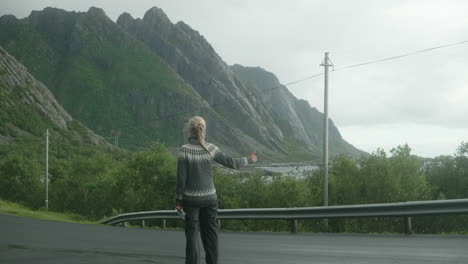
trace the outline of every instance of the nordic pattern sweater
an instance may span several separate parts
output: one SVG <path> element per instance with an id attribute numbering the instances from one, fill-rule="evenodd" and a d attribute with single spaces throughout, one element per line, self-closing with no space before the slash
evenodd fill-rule
<path id="1" fill-rule="evenodd" d="M 195 138 L 190 138 L 188 144 L 181 146 L 178 154 L 177 171 L 176 198 L 176 202 L 178 205 L 182 204 L 182 201 L 192 203 L 203 202 L 213 200 L 217 200 L 217 195 L 213 180 L 212 167 L 212 161 L 214 161 L 225 166 L 233 169 L 237 169 L 248 164 L 248 160 L 246 157 L 238 158 L 233 158 L 223 153 L 215 144 L 205 143 L 208 153 Z"/>

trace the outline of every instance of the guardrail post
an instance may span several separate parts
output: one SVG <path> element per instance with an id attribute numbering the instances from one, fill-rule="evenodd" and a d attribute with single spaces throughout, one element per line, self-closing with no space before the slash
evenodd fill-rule
<path id="1" fill-rule="evenodd" d="M 413 233 L 412 230 L 411 221 L 411 217 L 407 216 L 405 216 L 404 219 L 404 228 L 405 234 L 409 234 L 408 235 Z"/>
<path id="2" fill-rule="evenodd" d="M 142 220 L 142 228 L 145 228 L 146 226 L 145 220 Z"/>
<path id="3" fill-rule="evenodd" d="M 218 229 L 220 232 L 221 228 L 221 223 L 220 219 L 217 220 L 218 225 Z"/>
<path id="4" fill-rule="evenodd" d="M 163 219 L 163 224 L 162 229 L 166 229 L 166 219 Z"/>
<path id="5" fill-rule="evenodd" d="M 297 219 L 293 219 L 292 221 L 291 219 L 291 233 L 295 234 L 296 232 L 297 234 L 297 225 L 298 227 Z"/>

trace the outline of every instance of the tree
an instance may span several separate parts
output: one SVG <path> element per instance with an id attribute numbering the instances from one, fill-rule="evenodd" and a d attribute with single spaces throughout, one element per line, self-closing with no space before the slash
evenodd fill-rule
<path id="1" fill-rule="evenodd" d="M 34 159 L 29 159 L 16 153 L 14 153 L 7 156 L 0 164 L 0 197 L 10 201 L 23 203 L 28 206 L 35 208 L 37 208 L 44 204 L 45 196 L 43 196 L 44 192 L 44 186 L 42 181 L 43 179 L 42 166 Z"/>
<path id="2" fill-rule="evenodd" d="M 445 198 L 449 199 L 468 198 L 468 142 L 462 142 L 455 153 L 455 157 L 449 156 L 439 156 L 425 166 L 425 172 L 427 175 L 429 183 L 433 186 L 433 198 Z"/>
<path id="3" fill-rule="evenodd" d="M 125 211 L 159 210 L 164 209 L 168 209 L 174 206 L 175 192 L 175 182 L 176 160 L 167 150 L 164 145 L 158 143 L 154 143 L 149 150 L 136 153 L 127 163 L 122 171 L 118 173 L 116 187 L 119 192 L 120 200 Z"/>

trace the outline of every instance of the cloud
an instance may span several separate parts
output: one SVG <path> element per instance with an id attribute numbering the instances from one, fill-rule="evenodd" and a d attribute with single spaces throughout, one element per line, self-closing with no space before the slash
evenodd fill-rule
<path id="1" fill-rule="evenodd" d="M 468 39 L 467 1 L 412 0 L 379 1 L 369 0 L 347 1 L 267 0 L 249 1 L 221 1 L 215 0 L 193 1 L 167 0 L 142 0 L 131 2 L 121 0 L 79 1 L 37 0 L 33 1 L 19 0 L 8 1 L 2 5 L 1 13 L 12 13 L 20 17 L 28 16 L 31 9 L 41 9 L 48 5 L 70 10 L 85 11 L 92 5 L 103 8 L 108 16 L 114 20 L 124 11 L 141 18 L 149 8 L 155 5 L 163 9 L 173 23 L 182 20 L 204 35 L 221 57 L 229 64 L 238 63 L 247 66 L 259 66 L 274 73 L 283 84 L 324 71 L 319 65 L 326 51 L 330 52 L 331 59 L 337 67 L 385 58 L 414 51 Z M 382 143 L 400 132 L 395 128 L 390 136 L 384 126 L 398 126 L 414 129 L 413 134 L 424 133 L 424 126 L 436 127 L 447 135 L 468 127 L 468 105 L 465 101 L 468 96 L 468 44 L 434 51 L 392 61 L 332 73 L 330 77 L 330 116 L 338 127 L 345 131 L 352 127 L 360 137 L 344 137 L 352 143 L 365 141 L 376 135 Z M 323 109 L 323 79 L 320 77 L 291 86 L 290 90 L 298 97 L 307 100 L 319 110 Z M 442 151 L 443 147 L 434 145 L 436 135 L 424 144 L 433 145 L 433 152 Z M 402 123 L 416 126 L 397 125 Z M 377 144 L 369 140 L 369 144 Z M 401 136 L 410 133 L 406 131 Z"/>
<path id="2" fill-rule="evenodd" d="M 342 135 L 350 141 L 357 147 L 370 153 L 377 150 L 377 148 L 381 148 L 388 152 L 392 149 L 400 145 L 408 144 L 412 150 L 412 154 L 424 157 L 433 157 L 441 155 L 453 155 L 462 141 L 466 141 L 466 135 L 468 135 L 468 128 L 464 128 L 452 129 L 440 126 L 411 124 L 403 123 L 389 124 L 374 126 L 346 126 L 341 128 Z"/>

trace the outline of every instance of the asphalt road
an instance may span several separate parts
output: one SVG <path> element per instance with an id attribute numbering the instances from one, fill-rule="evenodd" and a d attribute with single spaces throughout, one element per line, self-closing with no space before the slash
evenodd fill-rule
<path id="1" fill-rule="evenodd" d="M 224 232 L 220 234 L 221 263 L 228 264 L 299 263 L 367 263 L 371 264 L 420 263 L 428 264 L 435 263 L 468 263 L 468 236 L 410 235 L 360 235 L 338 234 L 298 234 L 294 235 L 282 233 L 232 233 Z M 184 250 L 185 244 L 183 231 L 175 231 L 63 223 L 4 215 L 0 215 L 0 263 L 61 263 L 127 263 L 162 263 L 167 264 L 184 263 Z"/>

